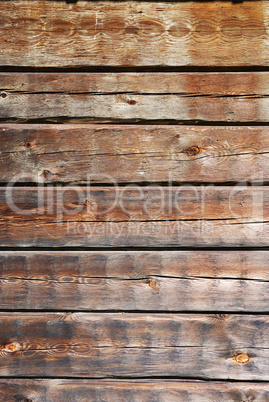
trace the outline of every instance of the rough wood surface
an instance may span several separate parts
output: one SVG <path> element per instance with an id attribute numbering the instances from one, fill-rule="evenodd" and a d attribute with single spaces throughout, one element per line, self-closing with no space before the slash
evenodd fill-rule
<path id="1" fill-rule="evenodd" d="M 187 252 L 160 252 L 0 252 L 0 309 L 67 310 L 77 311 L 81 310 L 162 311 L 231 311 L 268 312 L 269 288 L 268 252 L 212 252 L 207 251 Z"/>
<path id="2" fill-rule="evenodd" d="M 225 220 L 178 221 L 120 222 L 111 221 L 107 222 L 78 222 L 80 221 L 38 223 L 30 220 L 26 226 L 25 221 L 15 222 L 0 220 L 0 237 L 2 246 L 11 247 L 103 247 L 107 248 L 114 247 L 168 247 L 191 247 L 195 248 L 212 247 L 268 247 L 269 225 L 268 221 L 264 222 L 250 222 L 246 220 L 237 221 Z"/>
<path id="3" fill-rule="evenodd" d="M 65 277 L 75 278 L 91 276 L 96 278 L 100 277 L 130 279 L 137 279 L 152 275 L 166 277 L 184 278 L 189 279 L 193 278 L 259 280 L 264 281 L 269 280 L 269 251 L 219 251 L 143 251 L 52 251 L 0 251 L 1 275 L 15 278 L 20 275 L 34 279 L 52 277 L 59 280 Z"/>
<path id="4" fill-rule="evenodd" d="M 264 71 L 238 72 L 219 72 L 163 72 L 115 73 L 111 72 L 107 73 L 51 73 L 0 72 L 0 88 L 2 92 L 17 94 L 34 94 L 40 92 L 44 94 L 54 93 L 59 94 L 118 94 L 122 93 L 127 95 L 136 94 L 142 94 L 147 95 L 156 94 L 171 95 L 175 94 L 188 96 L 201 96 L 205 95 L 210 96 L 251 96 L 254 98 L 260 96 L 268 97 L 269 85 L 269 72 Z"/>
<path id="5" fill-rule="evenodd" d="M 2 124 L 0 128 L 1 157 L 0 162 L 0 181 L 35 182 L 99 183 L 130 182 L 212 182 L 269 181 L 269 127 L 207 127 L 140 125 L 44 125 Z"/>
<path id="6" fill-rule="evenodd" d="M 269 286 L 268 251 L 185 251 L 181 248 L 269 247 L 269 189 L 261 184 L 269 182 L 269 131 L 269 72 L 224 73 L 216 69 L 223 70 L 269 66 L 268 38 L 269 6 L 267 1 L 248 1 L 243 4 L 219 1 L 205 2 L 88 1 L 4 0 L 0 2 L 0 181 L 10 185 L 0 188 L 0 247 L 32 247 L 31 251 L 0 251 L 0 399 L 8 401 L 145 400 L 168 401 L 269 400 L 268 385 L 253 381 L 269 381 Z M 125 248 L 130 251 L 51 251 L 52 247 L 97 248 Z M 230 383 L 226 380 L 242 380 L 254 383 Z M 29 183 L 24 187 L 10 186 L 15 183 Z M 70 184 L 99 184 L 91 187 Z M 240 186 L 228 186 L 240 182 Z"/>
<path id="7" fill-rule="evenodd" d="M 0 375 L 5 376 L 80 377 L 90 377 L 94 378 L 111 376 L 130 377 L 166 376 L 210 378 L 214 379 L 269 380 L 268 371 L 268 342 L 269 316 L 255 316 L 179 315 L 103 314 L 88 314 L 78 313 L 74 314 L 0 313 L 1 329 Z"/>
<path id="8" fill-rule="evenodd" d="M 0 63 L 4 66 L 38 66 L 43 67 L 82 66 L 243 66 L 268 65 L 269 58 L 268 43 L 268 1 L 250 1 L 243 3 L 237 3 L 213 1 L 204 3 L 198 2 L 178 2 L 174 3 L 156 2 L 140 2 L 130 1 L 113 3 L 80 1 L 75 3 L 57 2 L 57 8 L 52 1 L 1 1 L 1 44 Z"/>
<path id="9" fill-rule="evenodd" d="M 49 379 L 26 380 L 16 379 L 2 379 L 0 382 L 0 396 L 3 401 L 40 401 L 44 402 L 61 401 L 71 402 L 76 401 L 134 401 L 138 402 L 142 401 L 171 402 L 194 402 L 201 401 L 205 402 L 220 401 L 230 402 L 235 401 L 255 400 L 257 402 L 263 402 L 269 399 L 268 384 L 230 382 L 208 382 L 198 381 L 162 380 L 89 380 L 67 379 L 69 380 Z"/>
<path id="10" fill-rule="evenodd" d="M 215 246 L 268 246 L 268 194 L 267 187 L 258 186 L 212 187 L 160 187 L 156 189 L 148 187 L 133 187 L 129 186 L 116 189 L 111 187 L 41 187 L 9 187 L 0 189 L 0 209 L 2 217 L 0 221 L 0 239 L 3 246 L 66 246 L 119 247 L 188 246 L 196 247 Z"/>
<path id="11" fill-rule="evenodd" d="M 30 221 L 34 224 L 43 224 L 67 222 L 130 222 L 166 221 L 197 220 L 234 220 L 239 223 L 243 220 L 256 222 L 269 219 L 269 187 L 256 185 L 215 186 L 211 185 L 197 186 L 184 185 L 180 186 L 151 186 L 126 185 L 121 187 L 103 186 L 74 186 L 4 187 L 0 188 L 0 212 L 2 222 L 18 224 Z"/>
<path id="12" fill-rule="evenodd" d="M 26 74 L 12 73 L 8 74 L 2 73 L 0 77 L 0 119 L 26 120 L 43 119 L 70 119 L 128 121 L 133 120 L 171 120 L 204 122 L 208 121 L 241 122 L 269 122 L 269 117 L 269 73 L 152 73 L 136 74 L 132 73 L 120 74 L 42 74 L 38 73 Z"/>

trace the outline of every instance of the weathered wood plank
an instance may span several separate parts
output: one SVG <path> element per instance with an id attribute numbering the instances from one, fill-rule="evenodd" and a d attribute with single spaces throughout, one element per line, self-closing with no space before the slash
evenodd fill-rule
<path id="1" fill-rule="evenodd" d="M 8 222 L 19 223 L 30 220 L 34 223 L 41 224 L 68 222 L 131 222 L 135 221 L 142 222 L 154 221 L 197 220 L 232 220 L 236 222 L 244 220 L 253 221 L 267 221 L 269 217 L 269 187 L 256 185 L 215 186 L 211 185 L 195 186 L 186 185 L 178 186 L 162 186 L 156 185 L 146 186 L 128 185 L 119 187 L 105 186 L 61 186 L 15 187 L 9 186 L 0 188 L 0 208 L 1 220 Z"/>
<path id="2" fill-rule="evenodd" d="M 130 1 L 113 3 L 80 1 L 73 4 L 57 1 L 57 8 L 52 1 L 17 1 L 1 1 L 1 44 L 0 63 L 5 66 L 50 66 L 54 67 L 81 66 L 218 66 L 227 65 L 231 66 L 268 65 L 269 58 L 268 47 L 268 3 L 264 1 L 248 1 L 243 5 L 215 1 L 203 3 L 195 2 L 180 2 L 168 4 L 164 2 L 135 2 Z"/>
<path id="3" fill-rule="evenodd" d="M 1 274 L 7 277 L 28 277 L 33 279 L 53 277 L 56 281 L 67 277 L 71 278 L 96 277 L 130 279 L 137 279 L 152 275 L 166 277 L 184 278 L 189 279 L 193 278 L 257 280 L 265 281 L 269 280 L 269 264 L 268 251 L 201 251 L 92 251 L 52 251 L 0 251 Z"/>
<path id="4" fill-rule="evenodd" d="M 36 380 L 26 379 L 2 379 L 0 382 L 0 396 L 2 400 L 43 401 L 41 402 L 61 401 L 72 402 L 77 400 L 88 401 L 143 401 L 148 400 L 148 401 L 191 402 L 204 401 L 202 402 L 223 401 L 227 402 L 236 401 L 254 400 L 258 402 L 263 402 L 269 399 L 268 383 L 258 383 L 214 382 L 167 380 L 85 380 L 40 379 Z"/>
<path id="5" fill-rule="evenodd" d="M 0 223 L 0 243 L 5 246 L 65 246 L 118 247 L 187 246 L 199 247 L 210 246 L 267 246 L 269 238 L 268 207 L 268 194 L 267 187 L 252 186 L 218 187 L 158 187 L 157 190 L 149 187 L 123 187 L 119 188 L 107 187 L 43 187 L 35 188 L 8 187 L 0 189 L 0 209 L 2 216 Z"/>
<path id="6" fill-rule="evenodd" d="M 268 339 L 269 320 L 268 316 L 238 316 L 172 315 L 86 314 L 80 313 L 72 314 L 3 313 L 0 315 L 1 329 L 0 376 L 17 376 L 94 377 L 120 376 L 125 377 L 169 376 L 210 378 L 215 379 L 269 380 L 268 359 Z"/>
<path id="7" fill-rule="evenodd" d="M 111 74 L 46 74 L 34 73 L 30 74 L 2 73 L 0 77 L 0 119 L 59 119 L 82 118 L 92 120 L 161 120 L 197 121 L 258 122 L 269 122 L 268 108 L 269 104 L 269 73 L 177 73 Z"/>
<path id="8" fill-rule="evenodd" d="M 0 252 L 0 309 L 67 310 L 77 311 L 81 310 L 162 311 L 229 311 L 268 312 L 269 298 L 269 287 L 268 252 L 183 252 L 75 252 L 51 252 L 47 253 L 33 252 Z"/>
<path id="9" fill-rule="evenodd" d="M 212 247 L 268 247 L 269 239 L 269 222 L 250 222 L 246 221 L 238 222 L 223 220 L 202 221 L 190 221 L 140 222 L 136 221 L 132 222 L 70 222 L 39 224 L 31 220 L 26 224 L 22 221 L 17 223 L 0 221 L 0 237 L 2 246 L 13 247 L 108 247 L 173 247 L 191 247 L 195 248 Z"/>
<path id="10" fill-rule="evenodd" d="M 0 181 L 52 182 L 96 182 L 100 183 L 131 182 L 212 182 L 269 181 L 269 127 L 216 127 L 164 126 L 148 125 L 144 126 L 104 125 L 39 125 L 5 124 L 0 126 L 1 157 L 0 162 Z"/>
<path id="11" fill-rule="evenodd" d="M 106 94 L 119 94 L 133 95 L 137 94 L 146 95 L 171 95 L 175 94 L 185 96 L 220 96 L 251 96 L 256 97 L 268 96 L 269 88 L 269 72 L 264 71 L 240 72 L 161 72 L 117 73 L 113 72 L 105 73 L 74 73 L 18 72 L 0 72 L 0 89 L 8 95 L 9 93 L 18 94 L 33 94 L 37 93 L 50 94 Z"/>

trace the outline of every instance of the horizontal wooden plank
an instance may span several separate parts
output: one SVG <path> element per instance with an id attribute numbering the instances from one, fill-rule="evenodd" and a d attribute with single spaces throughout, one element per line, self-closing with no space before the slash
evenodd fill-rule
<path id="1" fill-rule="evenodd" d="M 33 221 L 16 223 L 12 222 L 6 222 L 2 220 L 0 224 L 1 233 L 0 237 L 2 246 L 13 247 L 103 247 L 107 248 L 114 247 L 168 247 L 191 247 L 195 248 L 212 247 L 268 247 L 269 222 L 250 222 L 246 221 L 236 222 L 224 220 L 204 221 L 192 221 L 140 222 L 136 221 L 132 222 L 70 222 L 39 224 Z"/>
<path id="2" fill-rule="evenodd" d="M 56 280 L 62 280 L 66 277 L 75 279 L 90 276 L 94 278 L 102 277 L 106 278 L 137 279 L 153 275 L 164 277 L 187 278 L 185 279 L 198 278 L 256 280 L 264 281 L 269 280 L 269 264 L 268 251 L 207 251 L 92 251 L 34 251 L 0 251 L 0 258 L 1 276 L 16 278 L 20 276 L 35 279 L 42 279 L 52 277 Z"/>
<path id="3" fill-rule="evenodd" d="M 90 183 L 165 182 L 213 182 L 269 181 L 269 127 L 206 127 L 141 125 L 137 126 L 113 125 L 39 125 L 5 124 L 0 126 L 0 147 L 1 151 L 0 166 L 0 182 L 63 182 Z"/>
<path id="4" fill-rule="evenodd" d="M 269 398 L 268 384 L 258 383 L 214 382 L 168 380 L 85 380 L 40 379 L 36 380 L 26 379 L 2 379 L 0 382 L 0 397 L 4 400 L 17 400 L 20 398 L 25 401 L 38 400 L 44 402 L 59 401 L 63 400 L 69 402 L 76 400 L 90 401 L 110 401 L 114 400 L 127 401 L 133 400 L 138 401 L 150 400 L 175 402 L 179 400 L 183 402 L 187 401 L 191 402 L 204 401 L 202 402 L 223 401 L 228 402 L 242 400 L 247 400 L 251 398 L 258 402 L 263 402 Z"/>
<path id="5" fill-rule="evenodd" d="M 0 189 L 0 209 L 2 217 L 0 221 L 0 243 L 5 246 L 67 246 L 118 247 L 187 246 L 199 247 L 210 246 L 267 246 L 269 225 L 268 220 L 268 188 L 259 186 L 211 187 L 159 187 L 155 188 L 131 186 L 121 187 L 42 187 L 9 187 Z"/>
<path id="6" fill-rule="evenodd" d="M 0 365 L 0 375 L 14 377 L 18 376 L 65 377 L 90 377 L 94 378 L 112 376 L 128 377 L 169 376 L 218 379 L 261 380 L 269 381 L 269 369 L 268 334 L 269 320 L 268 316 L 254 316 L 176 315 L 106 314 L 94 314 L 78 313 L 74 314 L 0 313 L 1 326 L 0 335 L 1 340 Z"/>
<path id="7" fill-rule="evenodd" d="M 269 102 L 269 73 L 247 73 L 155 73 L 96 74 L 76 74 L 4 73 L 0 73 L 0 118 L 21 120 L 26 119 L 58 119 L 119 120 L 169 120 L 211 122 L 217 121 L 236 122 L 269 122 L 269 116 L 268 108 Z"/>
<path id="8" fill-rule="evenodd" d="M 90 94 L 94 95 L 99 94 L 119 94 L 133 95 L 137 94 L 148 95 L 170 95 L 201 96 L 205 95 L 210 96 L 249 96 L 255 98 L 259 96 L 268 96 L 269 88 L 269 72 L 264 71 L 238 72 L 161 72 L 117 73 L 113 72 L 105 73 L 85 73 L 81 72 L 77 73 L 30 72 L 0 72 L 0 88 L 2 92 L 16 94 L 33 94 L 37 93 L 48 94 Z"/>
<path id="9" fill-rule="evenodd" d="M 207 251 L 201 252 L 172 251 L 170 252 L 8 252 L 0 252 L 0 309 L 67 310 L 77 311 L 81 310 L 162 311 L 232 311 L 267 312 L 269 300 L 269 284 L 268 251 L 252 252 L 217 252 Z"/>
<path id="10" fill-rule="evenodd" d="M 4 66 L 72 67 L 87 66 L 230 66 L 268 65 L 268 3 L 264 1 L 248 1 L 245 5 L 214 1 L 204 3 L 194 2 L 179 2 L 170 4 L 163 2 L 140 2 L 130 1 L 113 3 L 80 1 L 73 4 L 59 2 L 56 9 L 53 2 L 44 0 L 34 1 L 14 0 L 16 1 L 1 1 L 1 44 L 0 63 Z"/>
<path id="11" fill-rule="evenodd" d="M 195 186 L 188 185 L 176 186 L 161 186 L 157 185 L 141 186 L 129 184 L 121 187 L 111 186 L 74 186 L 4 187 L 0 188 L 0 212 L 2 221 L 16 223 L 21 223 L 31 221 L 38 224 L 69 222 L 125 222 L 171 221 L 190 220 L 234 220 L 239 223 L 244 219 L 250 221 L 265 221 L 269 219 L 269 187 L 256 185 L 215 186 L 211 185 Z"/>

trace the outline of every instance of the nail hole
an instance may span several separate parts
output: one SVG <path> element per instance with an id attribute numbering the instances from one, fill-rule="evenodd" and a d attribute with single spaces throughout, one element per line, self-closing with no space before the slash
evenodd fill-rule
<path id="1" fill-rule="evenodd" d="M 91 201 L 87 199 L 84 200 L 84 205 L 87 206 L 91 204 Z"/>
<path id="2" fill-rule="evenodd" d="M 187 148 L 184 152 L 186 155 L 191 156 L 195 156 L 200 153 L 201 150 L 200 149 L 198 146 L 191 146 Z"/>
<path id="3" fill-rule="evenodd" d="M 4 98 L 8 97 L 7 96 L 7 93 L 3 92 L 2 94 L 1 92 L 1 97 Z"/>
<path id="4" fill-rule="evenodd" d="M 134 100 L 128 100 L 128 104 L 132 105 L 136 105 L 134 104 L 138 103 Z"/>

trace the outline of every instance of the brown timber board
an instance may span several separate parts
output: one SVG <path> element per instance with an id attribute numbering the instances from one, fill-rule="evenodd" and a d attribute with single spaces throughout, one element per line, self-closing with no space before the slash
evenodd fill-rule
<path id="1" fill-rule="evenodd" d="M 0 162 L 0 182 L 32 182 L 103 183 L 152 182 L 214 182 L 269 181 L 269 127 L 231 127 L 136 125 L 106 125 L 76 124 L 70 125 L 0 124 L 1 157 Z"/>
<path id="2" fill-rule="evenodd" d="M 197 2 L 97 1 L 0 0 L 0 244 L 0 400 L 7 401 L 167 401 L 267 401 L 269 377 L 269 289 L 268 250 L 257 250 L 269 246 L 269 126 L 269 72 L 260 72 L 268 65 L 269 3 L 265 1 L 230 2 L 224 1 Z"/>
<path id="3" fill-rule="evenodd" d="M 28 309 L 37 310 L 82 310 L 161 311 L 231 311 L 268 312 L 269 297 L 268 251 L 228 252 L 196 251 L 146 252 L 18 252 L 0 252 L 0 310 Z"/>
<path id="4" fill-rule="evenodd" d="M 208 378 L 212 379 L 269 380 L 268 371 L 268 332 L 269 316 L 233 315 L 220 316 L 216 315 L 175 315 L 171 314 L 157 315 L 126 314 L 52 313 L 8 313 L 0 313 L 1 331 L 0 376 L 48 377 L 89 377 L 96 378 L 112 376 L 129 377 L 167 376 Z"/>
<path id="5" fill-rule="evenodd" d="M 253 72 L 251 73 L 125 73 L 91 73 L 87 74 L 83 73 L 0 73 L 0 119 L 27 120 L 43 119 L 48 120 L 73 120 L 134 121 L 139 120 L 146 121 L 163 120 L 207 122 L 269 122 L 269 73 Z"/>
<path id="6" fill-rule="evenodd" d="M 129 186 L 116 189 L 112 187 L 43 187 L 38 188 L 24 187 L 14 187 L 0 188 L 0 209 L 2 216 L 0 223 L 0 239 L 3 246 L 34 246 L 49 247 L 54 246 L 127 247 L 166 247 L 170 247 L 251 246 L 268 246 L 269 223 L 268 218 L 268 194 L 267 187 L 258 186 L 214 187 L 156 187 L 158 188 Z"/>
<path id="7" fill-rule="evenodd" d="M 0 34 L 1 42 L 0 65 L 5 66 L 51 67 L 110 66 L 259 66 L 268 65 L 269 58 L 268 41 L 268 1 L 248 1 L 243 4 L 223 1 L 197 2 L 137 2 L 133 1 L 107 2 L 95 2 L 81 1 L 70 4 L 63 1 L 55 3 L 51 1 L 32 1 L 16 0 L 14 1 L 0 1 L 1 19 Z"/>
<path id="8" fill-rule="evenodd" d="M 268 383 L 264 383 L 216 382 L 165 380 L 86 380 L 70 379 L 66 380 L 60 379 L 39 379 L 35 380 L 29 379 L 2 379 L 0 382 L 0 398 L 4 401 L 40 401 L 44 402 L 61 401 L 69 402 L 78 401 L 133 401 L 137 402 L 146 401 L 164 401 L 175 402 L 182 401 L 194 402 L 201 401 L 205 402 L 220 401 L 228 402 L 254 400 L 257 402 L 263 402 L 269 399 Z"/>

